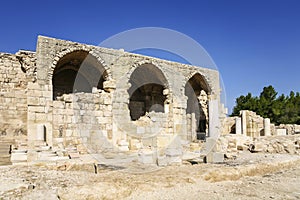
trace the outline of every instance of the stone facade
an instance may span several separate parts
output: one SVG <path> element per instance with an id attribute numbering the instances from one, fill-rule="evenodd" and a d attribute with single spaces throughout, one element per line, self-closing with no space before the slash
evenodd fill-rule
<path id="1" fill-rule="evenodd" d="M 208 137 L 218 137 L 221 117 L 219 71 L 164 60 L 126 52 L 119 50 L 110 49 L 47 37 L 38 36 L 36 52 L 21 51 L 15 54 L 0 54 L 0 124 L 2 135 L 15 137 L 19 135 L 25 136 L 28 147 L 32 149 L 42 142 L 54 149 L 61 149 L 73 146 L 81 152 L 99 152 L 109 150 L 122 151 L 148 149 L 158 151 L 160 156 L 165 156 L 173 149 L 180 149 L 180 141 L 196 141 L 200 132 Z"/>

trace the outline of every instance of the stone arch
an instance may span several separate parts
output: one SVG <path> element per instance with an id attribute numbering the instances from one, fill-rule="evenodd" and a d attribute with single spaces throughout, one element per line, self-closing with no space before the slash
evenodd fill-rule
<path id="1" fill-rule="evenodd" d="M 212 91 L 205 77 L 198 72 L 194 72 L 188 76 L 185 85 L 184 93 L 187 98 L 187 107 L 186 111 L 187 117 L 188 132 L 190 133 L 190 139 L 193 140 L 197 138 L 202 138 L 203 136 L 208 134 L 208 118 L 209 120 L 208 105 L 209 96 Z"/>
<path id="2" fill-rule="evenodd" d="M 187 82 L 193 77 L 197 76 L 201 77 L 201 82 L 204 87 L 205 91 L 209 94 L 212 94 L 213 93 L 212 89 L 213 87 L 211 82 L 209 78 L 200 72 L 196 71 L 195 73 L 195 71 L 189 74 L 189 75 L 185 77 L 185 80 L 183 84 L 184 84 L 183 87 L 184 88 Z"/>
<path id="3" fill-rule="evenodd" d="M 132 67 L 128 73 L 128 82 L 130 86 L 127 91 L 129 95 L 129 104 L 130 116 L 132 120 L 136 120 L 143 116 L 148 112 L 165 112 L 165 104 L 169 104 L 169 83 L 165 75 L 161 69 L 151 62 L 139 62 Z"/>
<path id="4" fill-rule="evenodd" d="M 103 66 L 107 73 L 107 78 L 108 80 L 111 79 L 112 74 L 110 69 L 109 67 L 99 54 L 96 49 L 91 50 L 91 49 L 85 46 L 81 46 L 83 47 L 73 47 L 63 50 L 56 54 L 53 60 L 52 64 L 48 73 L 48 79 L 51 83 L 53 75 L 53 72 L 56 67 L 58 62 L 65 56 L 73 52 L 79 51 L 83 51 L 87 52 L 92 56 L 97 59 L 99 63 Z"/>
<path id="5" fill-rule="evenodd" d="M 50 81 L 53 86 L 53 99 L 60 95 L 75 92 L 92 92 L 92 87 L 96 87 L 99 89 L 103 89 L 103 82 L 108 79 L 108 74 L 105 66 L 101 63 L 105 62 L 99 62 L 99 58 L 97 58 L 90 53 L 87 49 L 73 50 L 75 49 L 70 50 L 70 49 L 59 54 L 53 63 L 53 66 L 55 63 L 55 67 L 52 66 L 50 74 L 49 72 L 49 77 L 52 77 Z"/>
<path id="6" fill-rule="evenodd" d="M 131 76 L 131 75 L 135 70 L 137 68 L 143 65 L 151 65 L 158 69 L 163 74 L 166 81 L 165 83 L 167 88 L 169 88 L 170 92 L 172 92 L 172 82 L 169 77 L 167 72 L 156 62 L 151 60 L 145 59 L 147 60 L 144 60 L 134 63 L 127 74 L 127 80 L 129 80 Z"/>

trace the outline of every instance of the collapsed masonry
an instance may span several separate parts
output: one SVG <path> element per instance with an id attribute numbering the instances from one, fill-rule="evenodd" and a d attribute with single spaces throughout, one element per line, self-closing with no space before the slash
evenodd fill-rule
<path id="1" fill-rule="evenodd" d="M 252 111 L 246 110 L 240 111 L 240 116 L 228 117 L 223 120 L 222 123 L 221 137 L 217 140 L 214 151 L 217 152 L 222 153 L 228 158 L 233 158 L 237 157 L 239 152 L 246 151 L 256 152 L 275 153 L 281 153 L 300 154 L 300 125 L 294 124 L 283 124 L 276 126 L 270 122 L 270 118 L 264 118 Z"/>
<path id="2" fill-rule="evenodd" d="M 51 38 L 38 36 L 36 52 L 20 51 L 14 55 L 4 53 L 0 53 L 0 133 L 2 138 L 13 138 L 16 142 L 14 151 L 26 152 L 26 160 L 30 161 L 42 158 L 35 150 L 51 149 L 54 154 L 62 154 L 69 149 L 74 149 L 80 153 L 96 153 L 108 151 L 125 151 L 150 152 L 151 158 L 148 163 L 156 163 L 159 158 L 168 158 L 167 163 L 179 160 L 171 156 L 182 156 L 182 145 L 204 137 L 217 138 L 219 133 L 221 111 L 219 77 L 218 71 L 130 53 L 119 50 L 110 49 Z"/>
<path id="3" fill-rule="evenodd" d="M 231 133 L 235 134 L 240 135 L 248 136 L 253 138 L 257 138 L 261 136 L 267 136 L 288 135 L 299 134 L 300 132 L 300 125 L 294 124 L 281 124 L 278 126 L 274 126 L 276 125 L 271 123 L 269 118 L 264 118 L 252 111 L 247 110 L 244 110 L 240 111 L 240 116 L 228 117 L 223 120 L 222 125 L 221 135 L 225 135 Z"/>

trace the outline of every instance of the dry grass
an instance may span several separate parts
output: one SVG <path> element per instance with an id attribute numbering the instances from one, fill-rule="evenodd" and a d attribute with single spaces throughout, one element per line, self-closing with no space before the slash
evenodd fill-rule
<path id="1" fill-rule="evenodd" d="M 255 164 L 247 166 L 229 167 L 222 167 L 221 169 L 217 169 L 211 170 L 203 176 L 206 181 L 214 182 L 225 181 L 233 180 L 237 180 L 243 177 L 248 176 L 259 176 L 271 173 L 275 173 L 284 169 L 285 170 L 289 169 L 297 165 L 300 165 L 300 160 L 295 161 L 279 162 L 273 163 L 269 163 Z"/>

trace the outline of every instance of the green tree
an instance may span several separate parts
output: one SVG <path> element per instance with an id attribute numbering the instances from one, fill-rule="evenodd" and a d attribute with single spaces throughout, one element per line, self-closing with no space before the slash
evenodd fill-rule
<path id="1" fill-rule="evenodd" d="M 274 115 L 275 116 L 273 108 L 276 103 L 276 99 L 277 93 L 274 88 L 274 87 L 270 85 L 271 86 L 265 87 L 264 87 L 259 97 L 257 108 L 259 109 L 255 110 L 257 113 L 263 117 L 267 118 L 274 119 Z"/>
<path id="2" fill-rule="evenodd" d="M 264 87 L 262 92 L 260 93 L 259 97 L 253 97 L 251 93 L 249 93 L 245 96 L 241 96 L 236 99 L 236 104 L 233 109 L 231 116 L 238 116 L 241 110 L 251 110 L 255 112 L 263 117 L 268 117 L 274 123 L 278 125 L 282 123 L 287 124 L 300 124 L 300 92 L 295 93 L 292 90 L 288 96 L 286 96 L 283 94 L 277 97 L 277 93 L 273 86 L 269 85 L 271 86 Z"/>
<path id="3" fill-rule="evenodd" d="M 236 99 L 236 105 L 233 109 L 233 114 L 232 112 L 231 116 L 237 116 L 241 110 L 256 110 L 257 108 L 257 97 L 252 97 L 252 95 L 253 94 L 249 93 L 245 96 L 241 96 Z"/>

